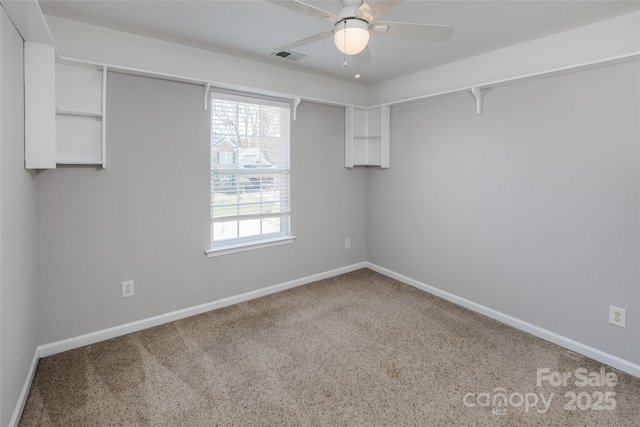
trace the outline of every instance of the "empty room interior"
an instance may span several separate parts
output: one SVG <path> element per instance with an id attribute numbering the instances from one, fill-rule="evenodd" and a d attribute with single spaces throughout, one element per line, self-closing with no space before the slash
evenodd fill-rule
<path id="1" fill-rule="evenodd" d="M 640 419 L 640 1 L 380 1 L 376 0 L 104 1 L 1 1 L 0 37 L 0 426 L 189 425 L 637 425 Z"/>

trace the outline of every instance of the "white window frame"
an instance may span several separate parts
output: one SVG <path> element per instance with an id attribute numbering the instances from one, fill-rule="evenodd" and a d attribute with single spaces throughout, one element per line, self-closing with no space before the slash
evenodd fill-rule
<path id="1" fill-rule="evenodd" d="M 215 165 L 211 162 L 210 189 L 211 215 L 210 238 L 210 249 L 206 251 L 207 256 L 212 257 L 285 244 L 292 243 L 296 237 L 291 233 L 290 192 L 290 168 L 289 153 L 291 143 L 290 139 L 291 111 L 292 101 L 251 94 L 212 90 L 209 99 L 211 108 L 210 115 L 210 123 L 211 141 L 219 135 L 214 135 L 213 116 L 213 104 L 216 99 L 225 101 L 283 107 L 289 108 L 286 114 L 287 121 L 284 125 L 283 132 L 287 132 L 286 141 L 284 167 L 272 168 L 253 168 L 243 169 L 239 164 L 240 160 L 238 151 L 235 155 L 235 160 L 238 165 L 237 170 L 224 167 L 217 169 Z M 233 238 L 219 241 L 214 241 L 214 223 L 222 221 L 222 217 L 214 218 L 214 175 L 235 174 L 239 176 L 243 174 L 256 174 L 263 170 L 265 174 L 273 173 L 280 174 L 282 180 L 286 179 L 284 186 L 286 194 L 281 194 L 280 201 L 281 211 L 273 214 L 238 215 L 229 217 L 231 221 L 236 220 L 265 219 L 271 217 L 280 217 L 280 232 Z M 242 205 L 239 201 L 238 206 Z"/>

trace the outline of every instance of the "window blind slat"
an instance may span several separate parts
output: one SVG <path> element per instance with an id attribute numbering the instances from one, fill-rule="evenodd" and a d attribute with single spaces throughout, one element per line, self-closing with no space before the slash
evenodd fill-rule
<path id="1" fill-rule="evenodd" d="M 265 218 L 283 217 L 284 216 L 289 215 L 289 212 L 281 212 L 279 213 L 266 214 L 254 215 L 248 215 L 232 216 L 214 219 L 212 219 L 212 223 L 217 223 L 227 221 L 232 221 L 245 220 Z"/>

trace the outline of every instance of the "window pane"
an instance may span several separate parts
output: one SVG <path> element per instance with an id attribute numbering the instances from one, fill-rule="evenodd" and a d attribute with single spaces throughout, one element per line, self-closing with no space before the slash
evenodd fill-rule
<path id="1" fill-rule="evenodd" d="M 222 222 L 213 223 L 213 233 L 215 240 L 222 240 L 233 239 L 238 238 L 238 221 L 226 221 Z"/>
<path id="2" fill-rule="evenodd" d="M 268 159 L 268 163 L 264 167 L 287 168 L 286 155 L 285 150 L 281 147 L 280 140 L 274 138 L 268 137 L 263 139 L 262 146 L 263 158 Z"/>
<path id="3" fill-rule="evenodd" d="M 253 219 L 251 220 L 245 220 L 241 221 L 239 226 L 240 230 L 239 237 L 246 237 L 260 235 L 261 233 L 261 226 L 260 228 L 261 223 L 260 219 Z"/>
<path id="4" fill-rule="evenodd" d="M 239 215 L 240 192 L 238 178 L 234 175 L 215 175 L 212 184 L 212 218 L 219 218 Z"/>
<path id="5" fill-rule="evenodd" d="M 278 217 L 275 217 L 271 218 L 266 218 L 262 219 L 262 229 L 264 234 L 273 233 L 277 233 L 281 231 L 281 219 Z"/>

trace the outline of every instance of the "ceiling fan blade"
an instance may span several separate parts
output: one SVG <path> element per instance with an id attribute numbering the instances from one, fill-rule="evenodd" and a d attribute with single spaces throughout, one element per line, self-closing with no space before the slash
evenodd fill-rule
<path id="1" fill-rule="evenodd" d="M 363 51 L 356 55 L 353 55 L 352 57 L 358 65 L 365 65 L 371 62 L 372 59 L 370 51 L 367 45 Z"/>
<path id="2" fill-rule="evenodd" d="M 266 1 L 285 8 L 310 16 L 328 21 L 334 24 L 340 20 L 339 17 L 331 13 L 307 4 L 297 0 L 266 0 Z"/>
<path id="3" fill-rule="evenodd" d="M 311 36 L 283 46 L 278 47 L 272 50 L 277 52 L 284 51 L 288 51 L 304 45 L 305 45 L 333 36 L 333 31 L 328 31 Z"/>
<path id="4" fill-rule="evenodd" d="M 378 34 L 388 36 L 412 39 L 416 40 L 438 42 L 444 41 L 450 38 L 454 33 L 454 29 L 448 26 L 395 22 L 376 21 L 375 23 L 371 24 L 370 29 L 373 34 Z"/>
<path id="5" fill-rule="evenodd" d="M 368 22 L 370 22 L 377 18 L 379 18 L 390 9 L 398 4 L 402 0 L 365 0 L 362 4 L 356 11 L 356 16 L 359 18 L 364 19 Z"/>

